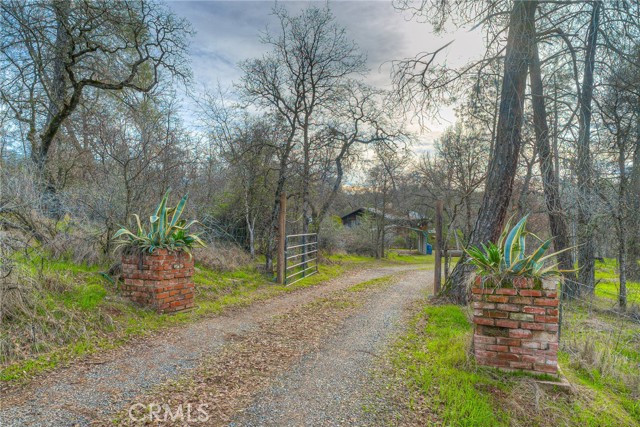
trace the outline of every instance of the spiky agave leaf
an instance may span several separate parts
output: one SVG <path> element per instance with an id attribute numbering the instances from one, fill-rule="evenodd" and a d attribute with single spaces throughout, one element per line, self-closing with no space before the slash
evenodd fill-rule
<path id="1" fill-rule="evenodd" d="M 527 221 L 528 215 L 526 215 L 514 226 L 508 234 L 504 243 L 504 255 L 505 263 L 507 268 L 510 268 L 514 261 L 518 259 L 521 249 L 520 239 Z"/>
<path id="2" fill-rule="evenodd" d="M 170 227 L 172 227 L 176 226 L 177 222 L 179 221 L 184 209 L 185 209 L 186 203 L 188 199 L 188 194 L 187 192 L 182 198 L 178 204 L 174 209 L 173 211 L 173 215 L 170 223 Z"/>
<path id="3" fill-rule="evenodd" d="M 507 221 L 500 236 L 498 240 L 497 245 L 501 250 L 504 248 L 504 243 L 508 234 L 508 233 L 511 228 L 511 224 L 515 216 L 515 214 L 513 214 Z"/>
<path id="4" fill-rule="evenodd" d="M 535 263 L 536 263 L 540 262 L 542 257 L 544 254 L 549 248 L 553 239 L 549 239 L 545 241 L 534 251 L 534 253 L 529 256 L 530 262 Z"/>

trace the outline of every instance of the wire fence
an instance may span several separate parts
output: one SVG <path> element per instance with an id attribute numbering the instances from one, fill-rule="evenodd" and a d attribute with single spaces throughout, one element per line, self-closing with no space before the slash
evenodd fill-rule
<path id="1" fill-rule="evenodd" d="M 628 288 L 627 304 L 624 310 L 619 305 L 619 294 L 596 284 L 594 288 L 578 282 L 572 282 L 578 292 L 574 295 L 562 295 L 560 306 L 560 349 L 568 355 L 568 363 L 593 381 L 605 384 L 609 387 L 623 387 L 640 396 L 640 288 L 632 286 Z"/>

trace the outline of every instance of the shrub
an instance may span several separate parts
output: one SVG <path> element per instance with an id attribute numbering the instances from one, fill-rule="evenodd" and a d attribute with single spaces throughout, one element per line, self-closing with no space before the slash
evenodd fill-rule
<path id="1" fill-rule="evenodd" d="M 188 222 L 180 218 L 185 208 L 188 196 L 184 196 L 175 208 L 169 208 L 167 204 L 170 191 L 169 189 L 162 199 L 154 215 L 150 216 L 148 230 L 142 226 L 139 216 L 134 214 L 138 228 L 135 233 L 123 227 L 116 232 L 114 236 L 117 246 L 132 250 L 136 249 L 151 253 L 156 249 L 167 249 L 173 251 L 180 250 L 190 254 L 193 247 L 206 246 L 197 234 L 189 233 L 189 229 L 198 222 L 194 220 Z"/>
<path id="2" fill-rule="evenodd" d="M 319 233 L 319 248 L 323 251 L 330 254 L 345 250 L 345 241 L 344 236 L 345 232 L 345 228 L 342 224 L 340 217 L 332 217 L 327 220 L 323 221 L 320 227 Z"/>
<path id="3" fill-rule="evenodd" d="M 84 224 L 68 220 L 63 228 L 58 230 L 54 236 L 46 242 L 43 247 L 48 254 L 54 259 L 71 261 L 75 264 L 96 265 L 100 265 L 108 261 L 109 255 L 104 253 L 100 247 L 98 239 L 99 232 Z"/>
<path id="4" fill-rule="evenodd" d="M 221 243 L 193 250 L 199 264 L 208 269 L 223 272 L 232 271 L 251 264 L 251 258 L 249 254 L 239 246 L 229 243 Z"/>
<path id="5" fill-rule="evenodd" d="M 367 215 L 361 217 L 359 224 L 349 228 L 345 228 L 344 238 L 345 242 L 345 250 L 349 253 L 353 253 L 366 256 L 376 256 L 377 251 L 376 242 L 376 236 L 377 230 L 375 220 Z"/>

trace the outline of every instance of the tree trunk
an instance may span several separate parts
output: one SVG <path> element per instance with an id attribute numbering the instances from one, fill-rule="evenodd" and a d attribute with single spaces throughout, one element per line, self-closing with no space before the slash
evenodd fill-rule
<path id="1" fill-rule="evenodd" d="M 593 199 L 593 162 L 590 147 L 590 129 L 592 113 L 591 108 L 593 94 L 595 59 L 599 26 L 600 1 L 594 2 L 587 38 L 585 63 L 579 104 L 579 131 L 577 149 L 577 180 L 579 192 L 578 209 L 578 230 L 579 244 L 578 251 L 579 281 L 592 294 L 595 286 L 595 251 L 594 234 L 591 211 L 591 203 Z"/>
<path id="2" fill-rule="evenodd" d="M 67 29 L 71 5 L 69 0 L 57 0 L 53 2 L 56 18 L 56 36 L 51 90 L 49 96 L 48 112 L 46 121 L 47 125 L 56 122 L 65 106 L 66 93 L 68 81 L 65 68 L 65 64 L 69 56 L 69 35 Z M 58 218 L 61 214 L 61 206 L 54 181 L 47 168 L 48 160 L 57 129 L 55 133 L 43 132 L 40 136 L 38 145 L 32 144 L 31 158 L 36 166 L 42 185 L 45 213 L 51 217 Z"/>
<path id="3" fill-rule="evenodd" d="M 341 187 L 341 185 L 344 175 L 343 161 L 347 154 L 349 149 L 353 143 L 353 141 L 345 141 L 340 152 L 334 161 L 336 168 L 336 178 L 330 192 L 322 204 L 318 213 L 314 219 L 313 224 L 313 228 L 314 232 L 318 232 L 322 223 L 334 201 L 337 194 Z"/>
<path id="4" fill-rule="evenodd" d="M 276 250 L 276 235 L 280 206 L 280 194 L 284 191 L 287 178 L 287 165 L 289 160 L 289 156 L 292 148 L 292 144 L 296 129 L 292 128 L 289 133 L 288 140 L 280 159 L 279 166 L 279 174 L 275 193 L 275 197 L 267 233 L 267 237 L 265 259 L 265 272 L 272 275 L 274 266 L 273 261 L 273 257 Z"/>
<path id="5" fill-rule="evenodd" d="M 512 193 L 514 179 L 521 147 L 521 132 L 524 98 L 530 53 L 534 40 L 534 19 L 537 1 L 517 0 L 511 11 L 507 43 L 496 141 L 490 162 L 482 204 L 470 242 L 471 246 L 490 241 L 497 241 L 503 227 Z M 462 257 L 453 271 L 445 290 L 454 301 L 465 304 L 467 295 L 467 284 L 473 270 L 466 262 L 466 257 Z"/>
<path id="6" fill-rule="evenodd" d="M 619 305 L 621 310 L 625 312 L 627 305 L 627 290 L 626 281 L 627 259 L 626 234 L 625 225 L 627 216 L 626 202 L 627 190 L 626 161 L 625 144 L 619 142 L 618 147 L 619 151 L 618 156 L 618 166 L 620 175 L 620 179 L 618 195 L 618 212 L 617 216 L 618 246 L 619 287 Z M 617 138 L 621 138 L 618 134 Z"/>
<path id="7" fill-rule="evenodd" d="M 551 151 L 546 107 L 544 101 L 544 93 L 537 42 L 533 49 L 530 65 L 530 78 L 534 127 L 535 131 L 535 141 L 539 157 L 538 157 L 542 178 L 545 200 L 549 218 L 551 233 L 554 238 L 554 248 L 557 252 L 570 247 L 568 228 L 564 217 L 560 194 L 557 170 L 554 170 L 554 159 Z M 565 280 L 562 290 L 564 297 L 573 297 L 577 294 L 575 273 L 568 271 L 574 269 L 571 255 L 568 251 L 562 253 L 557 256 L 560 269 L 565 270 L 564 276 Z"/>
<path id="8" fill-rule="evenodd" d="M 638 114 L 636 120 L 636 136 L 635 147 L 633 151 L 633 160 L 629 183 L 630 209 L 630 214 L 628 220 L 627 230 L 629 234 L 628 251 L 628 279 L 634 281 L 640 281 L 640 114 Z M 638 111 L 640 111 L 640 96 L 638 99 Z"/>
<path id="9" fill-rule="evenodd" d="M 527 166 L 526 171 L 525 177 L 523 181 L 522 188 L 516 205 L 518 210 L 519 217 L 522 217 L 527 214 L 529 189 L 533 175 L 533 167 L 535 163 L 537 156 L 537 148 L 534 148 L 532 155 L 532 157 L 530 161 L 523 156 L 524 159 Z"/>

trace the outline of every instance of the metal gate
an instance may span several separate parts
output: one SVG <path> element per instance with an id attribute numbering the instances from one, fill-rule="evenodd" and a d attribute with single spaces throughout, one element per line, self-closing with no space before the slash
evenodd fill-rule
<path id="1" fill-rule="evenodd" d="M 289 285 L 308 277 L 318 272 L 318 233 L 309 233 L 305 234 L 287 235 L 285 239 L 285 263 L 284 284 Z"/>

